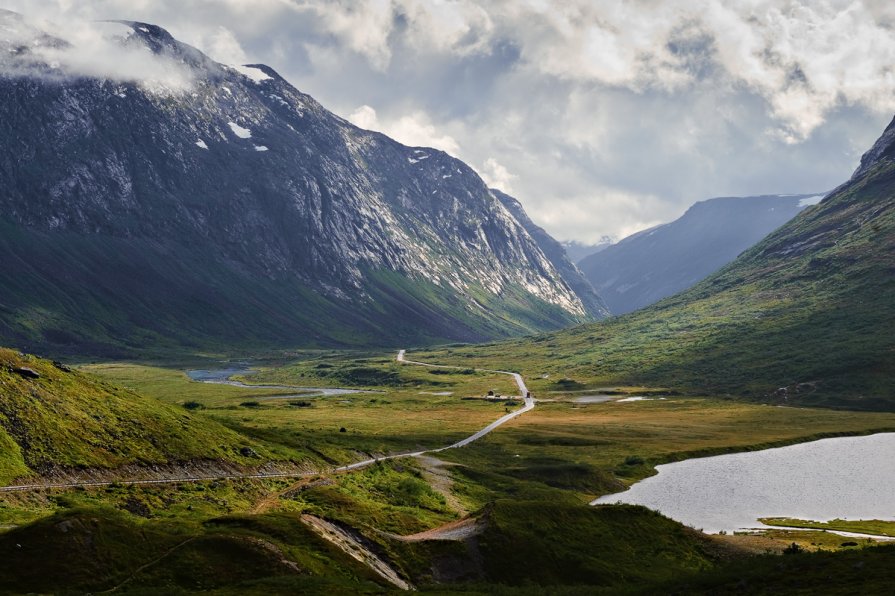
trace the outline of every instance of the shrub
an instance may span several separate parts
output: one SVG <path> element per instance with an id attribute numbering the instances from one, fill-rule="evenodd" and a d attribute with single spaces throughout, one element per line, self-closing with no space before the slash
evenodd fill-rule
<path id="1" fill-rule="evenodd" d="M 199 402 L 195 401 L 188 401 L 183 404 L 184 408 L 188 410 L 195 410 L 204 408 L 204 405 Z"/>

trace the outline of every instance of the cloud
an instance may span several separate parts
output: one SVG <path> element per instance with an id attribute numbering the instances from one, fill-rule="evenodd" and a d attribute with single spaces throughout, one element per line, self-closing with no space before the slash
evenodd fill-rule
<path id="1" fill-rule="evenodd" d="M 559 228 L 565 230 L 564 239 L 587 239 L 588 242 L 597 243 L 607 236 L 616 241 L 636 232 L 670 221 L 678 217 L 683 213 L 662 201 L 659 197 L 647 195 L 635 195 L 621 190 L 609 188 L 596 188 L 587 194 L 554 201 L 549 204 L 532 207 L 528 209 L 530 215 L 534 220 L 551 229 Z M 600 235 L 594 233 L 594 229 L 610 229 L 614 233 Z"/>
<path id="2" fill-rule="evenodd" d="M 223 26 L 218 26 L 209 34 L 203 37 L 197 41 L 197 45 L 203 48 L 204 52 L 216 61 L 226 64 L 233 65 L 242 65 L 249 62 L 247 55 L 232 31 Z"/>
<path id="3" fill-rule="evenodd" d="M 482 178 L 490 188 L 494 188 L 509 194 L 513 192 L 512 181 L 518 177 L 512 174 L 501 164 L 494 157 L 489 157 L 484 163 L 483 167 L 479 172 Z"/>
<path id="4" fill-rule="evenodd" d="M 123 82 L 136 82 L 155 93 L 185 92 L 192 87 L 193 74 L 187 66 L 172 56 L 154 54 L 138 38 L 130 27 L 119 23 L 68 20 L 64 26 L 45 20 L 34 21 L 0 13 L 0 26 L 4 34 L 2 43 L 7 47 L 0 52 L 0 73 L 10 76 L 36 76 L 58 79 L 77 77 L 91 77 Z"/>
<path id="5" fill-rule="evenodd" d="M 10 8 L 54 20 L 124 18 L 155 22 L 224 62 L 266 62 L 333 111 L 408 144 L 437 146 L 478 167 L 491 183 L 509 186 L 535 220 L 561 239 L 597 240 L 603 235 L 615 236 L 678 216 L 693 202 L 712 196 L 825 191 L 845 179 L 895 111 L 895 8 L 887 0 L 692 0 L 686 3 L 656 0 L 438 0 L 43 0 L 6 0 Z M 491 160 L 514 178 L 502 178 Z"/>
<path id="6" fill-rule="evenodd" d="M 370 130 L 381 132 L 406 145 L 432 147 L 457 156 L 460 152 L 460 147 L 456 140 L 449 135 L 441 134 L 431 122 L 427 114 L 418 111 L 390 121 L 381 121 L 375 109 L 367 105 L 362 105 L 348 116 L 348 120 L 357 126 Z"/>
<path id="7" fill-rule="evenodd" d="M 367 105 L 363 105 L 358 108 L 347 117 L 350 122 L 361 128 L 369 130 L 376 130 L 381 132 L 380 127 L 375 109 Z"/>

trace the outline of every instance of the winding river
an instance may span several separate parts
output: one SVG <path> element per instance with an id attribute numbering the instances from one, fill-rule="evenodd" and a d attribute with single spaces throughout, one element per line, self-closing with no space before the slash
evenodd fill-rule
<path id="1" fill-rule="evenodd" d="M 643 505 L 685 524 L 711 533 L 766 527 L 757 520 L 764 517 L 786 517 L 825 521 L 837 518 L 895 520 L 895 433 L 882 433 L 868 436 L 824 439 L 780 448 L 695 459 L 657 466 L 658 474 L 635 484 L 628 491 L 604 496 L 594 501 L 593 505 L 622 502 Z"/>

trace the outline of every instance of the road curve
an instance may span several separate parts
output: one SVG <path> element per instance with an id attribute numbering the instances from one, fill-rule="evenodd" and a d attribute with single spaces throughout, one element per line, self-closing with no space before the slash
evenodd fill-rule
<path id="1" fill-rule="evenodd" d="M 140 485 L 169 484 L 217 480 L 295 478 L 318 475 L 322 472 L 299 472 L 295 473 L 255 473 L 208 476 L 186 475 L 174 478 L 100 481 L 70 482 L 0 486 L 0 493 L 60 488 L 97 487 L 114 485 Z M 381 461 L 420 456 L 427 453 L 435 453 L 451 449 L 463 447 L 481 438 L 512 419 L 535 408 L 535 401 L 530 396 L 523 379 L 518 373 L 486 369 L 476 369 L 477 371 L 508 375 L 514 378 L 524 400 L 523 407 L 502 417 L 470 436 L 447 446 L 412 452 L 402 453 L 367 459 L 335 468 L 334 472 L 344 472 L 363 468 Z M 434 368 L 461 369 L 465 367 L 429 364 L 405 359 L 406 350 L 402 349 L 397 353 L 396 360 L 400 363 Z"/>
<path id="2" fill-rule="evenodd" d="M 397 454 L 364 460 L 336 468 L 336 472 L 353 470 L 365 467 L 380 461 L 402 458 L 420 456 L 427 453 L 436 453 L 451 449 L 463 447 L 481 438 L 507 422 L 520 415 L 531 410 L 535 407 L 535 402 L 529 393 L 521 375 L 513 372 L 487 369 L 475 369 L 479 372 L 487 372 L 508 375 L 512 377 L 516 383 L 524 400 L 523 407 L 500 418 L 468 437 L 447 446 L 414 452 Z M 430 364 L 405 359 L 406 350 L 402 349 L 397 352 L 396 361 L 404 364 L 446 369 L 462 369 L 465 367 Z"/>

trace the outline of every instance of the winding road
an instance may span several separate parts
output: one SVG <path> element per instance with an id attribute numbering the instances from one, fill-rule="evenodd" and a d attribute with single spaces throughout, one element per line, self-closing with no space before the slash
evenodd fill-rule
<path id="1" fill-rule="evenodd" d="M 320 472 L 296 472 L 294 473 L 257 473 L 210 475 L 187 475 L 155 479 L 134 479 L 100 480 L 77 482 L 52 482 L 40 484 L 25 484 L 0 487 L 0 493 L 59 488 L 97 487 L 115 485 L 137 485 L 170 484 L 218 480 L 292 478 L 308 477 L 320 474 Z M 343 472 L 357 470 L 382 461 L 419 456 L 429 453 L 436 453 L 450 449 L 463 447 L 481 438 L 512 419 L 535 408 L 535 401 L 529 394 L 523 379 L 518 373 L 485 369 L 476 369 L 477 372 L 485 372 L 508 375 L 514 378 L 524 400 L 523 407 L 500 418 L 472 435 L 454 443 L 443 447 L 371 458 L 335 468 L 332 472 Z M 406 350 L 400 349 L 396 356 L 396 361 L 403 364 L 448 369 L 462 369 L 463 367 L 429 364 L 405 359 Z M 201 382 L 223 384 L 237 384 L 212 375 L 208 377 L 195 379 Z M 271 388 L 298 389 L 294 387 L 281 386 L 266 386 Z M 336 390 L 342 393 L 359 391 Z M 243 385 L 249 387 L 262 387 L 258 386 Z"/>
<path id="2" fill-rule="evenodd" d="M 520 374 L 512 372 L 486 369 L 474 369 L 478 372 L 485 372 L 508 375 L 514 378 L 524 400 L 524 407 L 505 415 L 472 435 L 447 446 L 414 452 L 397 454 L 376 458 L 372 458 L 336 468 L 337 472 L 347 471 L 362 468 L 380 461 L 410 457 L 415 457 L 430 453 L 436 453 L 450 449 L 463 447 L 481 438 L 507 422 L 522 414 L 531 410 L 535 407 L 535 401 L 530 395 L 525 384 L 524 380 Z M 435 368 L 460 370 L 465 367 L 438 365 L 408 360 L 404 357 L 407 351 L 403 349 L 398 352 L 396 359 L 399 363 Z"/>

